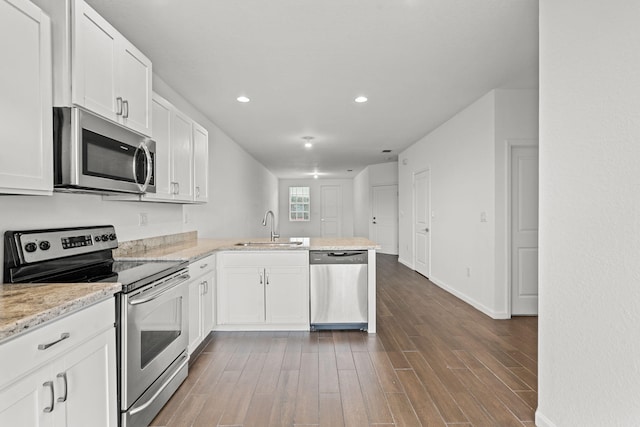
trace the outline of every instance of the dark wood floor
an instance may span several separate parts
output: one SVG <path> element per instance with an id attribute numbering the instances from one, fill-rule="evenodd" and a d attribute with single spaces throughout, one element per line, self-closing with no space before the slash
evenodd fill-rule
<path id="1" fill-rule="evenodd" d="M 189 377 L 154 420 L 153 426 L 357 426 L 534 426 L 534 409 L 537 403 L 537 317 L 523 317 L 499 321 L 493 320 L 437 287 L 422 276 L 399 264 L 394 256 L 378 255 L 378 334 L 351 331 L 295 332 L 218 332 L 191 366 Z"/>

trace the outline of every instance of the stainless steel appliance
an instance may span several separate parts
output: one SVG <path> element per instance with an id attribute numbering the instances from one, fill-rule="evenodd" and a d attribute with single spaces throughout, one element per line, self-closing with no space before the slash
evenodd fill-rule
<path id="1" fill-rule="evenodd" d="M 113 225 L 40 230 L 8 231 L 4 233 L 4 283 L 47 282 L 71 283 L 86 282 L 120 282 L 123 286 L 123 292 L 116 295 L 118 370 L 118 395 L 121 425 L 126 427 L 135 426 L 147 426 L 187 376 L 188 370 L 188 262 L 142 262 L 114 261 L 111 251 L 119 245 Z"/>
<path id="2" fill-rule="evenodd" d="M 76 107 L 53 107 L 54 172 L 54 187 L 55 191 L 83 192 L 105 194 L 116 192 L 123 193 L 155 193 L 154 170 L 155 142 L 123 127 Z"/>
<path id="3" fill-rule="evenodd" d="M 357 329 L 366 330 L 368 323 L 368 281 L 367 266 L 368 262 L 367 251 L 310 251 L 310 322 L 312 330 L 323 329 Z"/>

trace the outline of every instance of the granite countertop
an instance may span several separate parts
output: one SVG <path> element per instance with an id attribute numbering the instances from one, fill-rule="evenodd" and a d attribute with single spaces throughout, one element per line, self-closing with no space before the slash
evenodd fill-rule
<path id="1" fill-rule="evenodd" d="M 122 287 L 120 283 L 98 283 L 52 284 L 0 284 L 0 342 L 52 320 L 108 298 L 121 291 Z M 121 243 L 113 253 L 114 258 L 120 260 L 132 260 L 193 261 L 220 251 L 326 250 L 361 250 L 378 249 L 379 245 L 365 238 L 279 238 L 277 243 L 300 242 L 300 244 L 271 245 L 268 238 L 226 239 L 217 239 L 197 238 L 195 231 L 176 235 L 164 236 Z M 238 243 L 249 242 L 246 246 Z"/>
<path id="2" fill-rule="evenodd" d="M 125 246 L 114 251 L 114 258 L 120 260 L 166 260 L 193 261 L 220 251 L 262 251 L 295 250 L 358 250 L 379 249 L 379 245 L 367 238 L 283 238 L 277 239 L 277 243 L 301 242 L 301 244 L 272 245 L 268 238 L 224 239 L 216 239 L 198 238 L 181 242 L 159 246 L 146 247 L 139 244 L 128 248 Z M 245 246 L 242 242 L 250 244 Z"/>
<path id="3" fill-rule="evenodd" d="M 123 288 L 120 283 L 64 283 L 62 284 L 0 284 L 0 343 L 9 338 L 62 316 L 76 311 L 82 308 L 112 297 Z"/>

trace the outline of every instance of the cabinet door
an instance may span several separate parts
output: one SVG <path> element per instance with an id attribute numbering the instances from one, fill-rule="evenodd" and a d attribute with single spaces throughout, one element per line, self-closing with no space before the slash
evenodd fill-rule
<path id="1" fill-rule="evenodd" d="M 123 104 L 122 123 L 126 126 L 145 135 L 151 135 L 152 66 L 151 61 L 123 37 L 120 41 L 120 54 L 118 58 L 120 63 L 119 70 L 119 75 L 117 81 L 119 83 L 118 90 L 119 96 L 123 97 Z"/>
<path id="2" fill-rule="evenodd" d="M 203 291 L 204 287 L 201 279 L 194 279 L 189 284 L 189 353 L 192 353 L 202 341 L 203 337 L 202 328 L 202 307 Z"/>
<path id="3" fill-rule="evenodd" d="M 174 199 L 179 200 L 189 201 L 193 200 L 193 171 L 192 164 L 193 160 L 191 119 L 185 115 L 178 111 L 174 110 L 171 116 L 171 145 L 172 167 L 172 174 L 174 185 Z"/>
<path id="4" fill-rule="evenodd" d="M 155 199 L 171 200 L 173 196 L 171 182 L 172 166 L 170 134 L 171 129 L 170 125 L 172 105 L 165 99 L 154 94 L 152 102 L 152 137 L 156 144 L 156 149 L 154 158 L 155 164 L 155 174 L 154 178 L 156 187 L 156 193 L 151 193 L 145 194 L 144 198 Z"/>
<path id="5" fill-rule="evenodd" d="M 202 313 L 203 338 L 205 338 L 213 328 L 215 321 L 215 314 L 214 310 L 215 304 L 215 279 L 216 275 L 215 271 L 209 271 L 203 278 L 205 286 L 202 304 Z"/>
<path id="6" fill-rule="evenodd" d="M 219 322 L 222 324 L 239 324 L 264 323 L 265 319 L 264 294 L 264 269 L 256 267 L 224 267 L 223 280 L 218 285 L 218 304 Z"/>
<path id="7" fill-rule="evenodd" d="M 118 426 L 116 380 L 115 328 L 111 328 L 72 350 L 64 358 L 63 369 L 59 371 L 55 370 L 53 376 L 56 382 L 57 400 L 64 400 L 56 410 L 64 411 L 67 426 L 79 426 L 114 427 Z"/>
<path id="8" fill-rule="evenodd" d="M 122 98 L 117 91 L 117 82 L 119 46 L 120 34 L 94 10 L 83 1 L 74 1 L 73 8 L 72 66 L 72 102 L 88 109 L 110 120 L 117 121 L 122 114 Z M 115 99 L 120 96 L 120 100 Z"/>
<path id="9" fill-rule="evenodd" d="M 55 385 L 51 377 L 51 370 L 48 365 L 22 378 L 7 388 L 0 390 L 0 426 L 25 427 L 36 427 L 53 426 L 55 414 L 53 411 L 45 412 L 44 409 L 53 405 L 53 410 L 57 410 L 54 392 Z"/>
<path id="10" fill-rule="evenodd" d="M 51 194 L 53 189 L 52 126 L 51 33 L 49 18 L 37 7 L 26 0 L 0 0 L 0 50 L 2 57 L 0 64 L 0 110 L 3 116 L 0 128 L 0 193 L 29 194 Z"/>
<path id="11" fill-rule="evenodd" d="M 195 190 L 194 199 L 197 202 L 208 202 L 208 131 L 204 128 L 196 123 L 194 123 L 193 126 L 194 163 Z"/>
<path id="12" fill-rule="evenodd" d="M 271 324 L 294 323 L 302 324 L 309 323 L 309 306 L 307 269 L 303 267 L 269 267 L 265 269 L 266 285 L 266 321 Z"/>

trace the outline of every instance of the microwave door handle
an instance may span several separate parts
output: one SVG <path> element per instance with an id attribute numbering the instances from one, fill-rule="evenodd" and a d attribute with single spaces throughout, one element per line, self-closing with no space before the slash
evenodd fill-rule
<path id="1" fill-rule="evenodd" d="M 134 154 L 132 167 L 134 179 L 139 188 L 141 192 L 145 192 L 148 186 L 152 176 L 153 169 L 152 158 L 149 150 L 145 142 L 143 140 L 136 149 L 136 151 Z M 136 161 L 137 153 L 141 148 L 145 154 L 146 160 L 146 177 L 144 183 L 140 184 L 137 180 L 136 169 Z"/>

